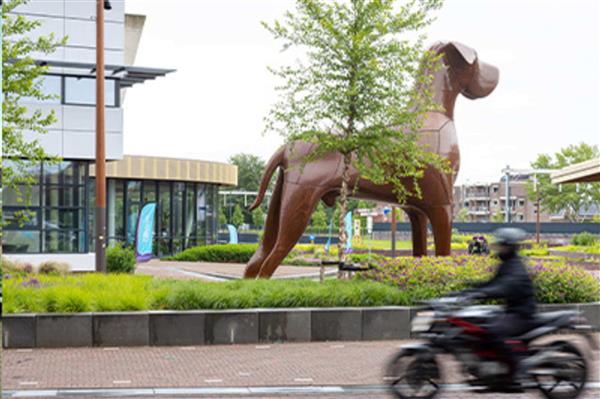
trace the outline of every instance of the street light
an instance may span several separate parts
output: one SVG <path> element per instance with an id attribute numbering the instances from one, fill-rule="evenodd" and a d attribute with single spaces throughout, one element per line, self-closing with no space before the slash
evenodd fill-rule
<path id="1" fill-rule="evenodd" d="M 533 174 L 534 182 L 534 190 L 536 194 L 536 242 L 539 246 L 541 225 L 540 222 L 540 197 L 538 187 L 537 174 L 551 174 L 557 171 L 553 169 L 511 169 L 508 165 L 503 171 L 506 177 L 506 185 L 507 205 L 509 200 L 509 190 L 508 186 L 510 177 L 510 175 L 529 175 Z M 508 216 L 509 209 L 508 205 L 506 206 L 507 218 L 507 222 L 509 221 Z"/>
<path id="2" fill-rule="evenodd" d="M 95 210 L 96 231 L 95 250 L 95 271 L 105 273 L 107 269 L 106 264 L 105 250 L 106 246 L 106 183 L 105 166 L 106 162 L 105 149 L 105 143 L 104 86 L 104 10 L 111 10 L 112 7 L 109 0 L 96 0 L 96 155 L 95 163 L 96 167 L 96 187 Z"/>

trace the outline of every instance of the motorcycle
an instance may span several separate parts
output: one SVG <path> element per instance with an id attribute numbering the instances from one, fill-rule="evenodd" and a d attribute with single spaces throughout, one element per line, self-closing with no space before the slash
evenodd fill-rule
<path id="1" fill-rule="evenodd" d="M 486 325 L 503 311 L 499 306 L 484 306 L 476 304 L 472 300 L 455 297 L 448 297 L 424 302 L 424 306 L 413 319 L 411 325 L 411 332 L 425 342 L 404 345 L 389 363 L 386 375 L 390 391 L 399 399 L 429 399 L 435 397 L 443 388 L 439 356 L 450 355 L 455 358 L 468 378 L 464 383 L 487 392 L 501 392 L 513 381 L 508 381 L 508 367 L 496 351 L 490 348 Z M 531 330 L 506 342 L 524 368 L 520 388 L 525 389 L 538 389 L 547 399 L 575 399 L 584 390 L 588 373 L 588 361 L 579 348 L 571 341 L 557 336 L 555 340 L 538 344 L 537 340 L 559 331 L 583 335 L 591 348 L 597 350 L 598 346 L 589 327 L 578 311 L 564 310 L 537 314 Z"/>

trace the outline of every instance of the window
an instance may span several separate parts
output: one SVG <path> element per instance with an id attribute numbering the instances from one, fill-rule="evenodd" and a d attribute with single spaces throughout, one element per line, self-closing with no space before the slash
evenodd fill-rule
<path id="1" fill-rule="evenodd" d="M 492 187 L 493 193 L 497 193 L 498 191 L 498 186 L 494 186 Z"/>
<path id="2" fill-rule="evenodd" d="M 33 97 L 25 97 L 21 98 L 21 102 L 36 103 L 57 104 L 61 104 L 61 76 L 55 75 L 46 75 L 39 78 L 40 86 L 39 85 L 40 90 L 43 95 L 49 97 L 44 99 L 40 99 Z"/>
<path id="3" fill-rule="evenodd" d="M 64 161 L 56 163 L 45 162 L 37 164 L 29 163 L 27 170 L 32 182 L 31 186 L 17 185 L 16 189 L 6 187 L 3 193 L 3 216 L 5 223 L 2 247 L 8 253 L 70 252 L 81 253 L 87 250 L 85 237 L 87 208 L 85 181 L 87 176 L 87 163 L 78 161 Z M 17 191 L 28 191 L 27 200 L 23 200 L 23 194 Z M 22 173 L 17 169 L 17 174 Z"/>
<path id="4" fill-rule="evenodd" d="M 127 243 L 133 243 L 135 240 L 135 233 L 137 226 L 137 221 L 139 213 L 141 209 L 141 181 L 126 181 L 127 193 L 127 211 L 126 215 L 127 229 Z"/>
<path id="5" fill-rule="evenodd" d="M 524 206 L 525 202 L 525 200 L 523 199 L 519 199 L 519 206 L 522 207 Z"/>
<path id="6" fill-rule="evenodd" d="M 64 102 L 65 104 L 86 105 L 95 105 L 96 101 L 95 94 L 96 90 L 95 83 L 96 85 L 95 79 L 82 77 L 65 77 L 65 95 Z M 105 79 L 105 105 L 109 107 L 114 107 L 118 106 L 117 95 L 118 97 L 118 86 L 116 81 L 112 79 Z"/>
<path id="7" fill-rule="evenodd" d="M 107 234 L 109 241 L 112 239 L 123 242 L 125 238 L 125 226 L 124 203 L 124 197 L 123 180 L 109 179 L 107 185 L 107 210 L 108 214 L 107 221 Z"/>

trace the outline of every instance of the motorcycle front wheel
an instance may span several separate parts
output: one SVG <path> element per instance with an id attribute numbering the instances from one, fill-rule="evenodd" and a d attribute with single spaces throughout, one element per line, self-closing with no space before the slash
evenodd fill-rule
<path id="1" fill-rule="evenodd" d="M 587 378 L 587 363 L 585 358 L 579 349 L 574 345 L 565 341 L 547 344 L 541 351 L 548 353 L 549 359 L 541 364 L 534 367 L 530 372 L 535 378 L 538 388 L 545 397 L 549 399 L 575 399 L 583 392 Z"/>
<path id="2" fill-rule="evenodd" d="M 441 381 L 440 368 L 435 356 L 429 353 L 406 351 L 402 351 L 392 359 L 387 368 L 386 379 L 389 385 L 390 390 L 395 397 L 401 399 L 430 399 L 435 397 L 439 393 L 441 386 Z"/>

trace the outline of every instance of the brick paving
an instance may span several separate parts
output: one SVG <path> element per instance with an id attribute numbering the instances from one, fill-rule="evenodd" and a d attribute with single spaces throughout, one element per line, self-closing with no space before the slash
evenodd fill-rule
<path id="1" fill-rule="evenodd" d="M 136 273 L 157 276 L 155 277 L 186 279 L 203 279 L 201 274 L 213 276 L 220 276 L 226 278 L 241 278 L 246 265 L 237 263 L 186 262 L 163 261 L 158 259 L 154 259 L 146 263 L 139 264 L 136 269 Z M 289 266 L 281 265 L 275 272 L 273 278 L 287 278 L 294 277 L 318 275 L 319 271 L 319 267 L 309 266 Z M 331 272 L 337 269 L 329 267 L 325 270 Z"/>
<path id="2" fill-rule="evenodd" d="M 380 341 L 376 342 L 339 342 L 259 345 L 237 345 L 178 347 L 92 348 L 3 350 L 2 385 L 4 390 L 76 388 L 135 388 L 285 386 L 374 385 L 381 384 L 385 364 L 405 341 Z M 443 361 L 448 383 L 459 382 L 459 375 L 450 361 Z M 599 353 L 595 353 L 595 359 L 592 364 L 591 381 L 600 381 Z M 458 399 L 459 393 L 449 392 L 445 397 Z"/>

